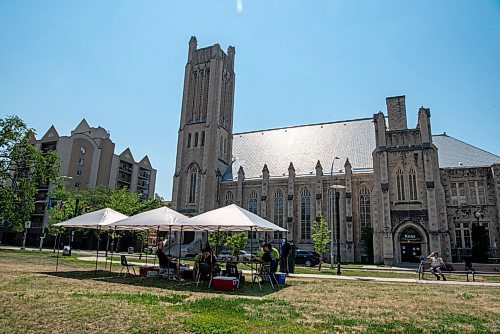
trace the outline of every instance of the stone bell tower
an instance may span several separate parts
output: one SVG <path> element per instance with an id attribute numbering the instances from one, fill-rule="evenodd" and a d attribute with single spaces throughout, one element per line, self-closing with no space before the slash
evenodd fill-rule
<path id="1" fill-rule="evenodd" d="M 230 46 L 225 54 L 219 44 L 199 49 L 197 45 L 197 39 L 193 35 L 189 42 L 188 60 L 186 64 L 180 125 L 178 136 L 177 154 L 172 197 L 172 208 L 186 215 L 196 215 L 218 207 L 219 196 L 218 189 L 218 180 L 231 162 L 235 76 L 234 69 L 235 48 Z"/>
<path id="2" fill-rule="evenodd" d="M 404 262 L 418 262 L 419 256 L 427 256 L 430 251 L 437 250 L 446 258 L 451 259 L 450 240 L 447 222 L 444 190 L 440 178 L 437 147 L 433 144 L 430 120 L 430 109 L 422 107 L 419 109 L 417 127 L 413 129 L 407 127 L 405 95 L 386 98 L 389 125 L 386 124 L 386 118 L 381 112 L 374 115 L 376 147 L 373 153 L 374 179 L 373 201 L 374 233 L 374 262 L 390 264 Z"/>

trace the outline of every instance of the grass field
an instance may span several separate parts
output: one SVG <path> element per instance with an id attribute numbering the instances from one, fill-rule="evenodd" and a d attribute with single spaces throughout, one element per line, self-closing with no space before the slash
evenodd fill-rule
<path id="1" fill-rule="evenodd" d="M 57 274 L 55 270 L 55 259 L 51 253 L 0 250 L 0 333 L 236 333 L 413 333 L 500 333 L 500 288 L 490 287 L 371 282 L 306 279 L 290 279 L 287 286 L 276 292 L 266 286 L 263 291 L 248 284 L 239 293 L 216 293 L 186 282 L 181 284 L 157 279 L 140 280 L 136 277 L 119 278 L 104 271 L 94 272 L 94 264 L 79 261 L 74 258 L 62 258 Z"/>

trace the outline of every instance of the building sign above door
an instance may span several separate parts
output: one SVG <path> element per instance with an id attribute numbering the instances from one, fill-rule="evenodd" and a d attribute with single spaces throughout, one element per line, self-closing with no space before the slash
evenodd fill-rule
<path id="1" fill-rule="evenodd" d="M 413 228 L 409 227 L 402 232 L 400 236 L 400 241 L 413 241 L 417 242 L 421 241 L 421 237 L 419 233 Z"/>

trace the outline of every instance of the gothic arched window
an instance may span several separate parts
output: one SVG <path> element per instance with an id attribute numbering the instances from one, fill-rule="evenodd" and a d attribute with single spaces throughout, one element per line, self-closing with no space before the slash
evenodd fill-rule
<path id="1" fill-rule="evenodd" d="M 409 171 L 409 184 L 410 200 L 417 200 L 417 188 L 416 175 L 415 171 L 412 166 Z"/>
<path id="2" fill-rule="evenodd" d="M 258 214 L 258 204 L 257 199 L 258 195 L 256 191 L 255 190 L 251 192 L 250 195 L 248 203 L 248 211 L 249 211 L 255 214 Z"/>
<path id="3" fill-rule="evenodd" d="M 405 199 L 404 177 L 403 172 L 400 167 L 396 175 L 397 179 L 397 188 L 398 200 L 402 201 L 406 200 Z"/>
<path id="4" fill-rule="evenodd" d="M 198 181 L 198 170 L 197 166 L 193 165 L 194 166 L 191 166 L 188 173 L 189 175 L 189 183 L 188 200 L 188 204 L 195 204 L 196 202 L 197 185 Z"/>
<path id="5" fill-rule="evenodd" d="M 283 197 L 283 193 L 281 189 L 277 189 L 274 194 L 273 216 L 273 221 L 277 226 L 284 227 L 284 214 Z M 278 240 L 283 238 L 283 232 L 274 232 L 274 240 Z"/>
<path id="6" fill-rule="evenodd" d="M 234 197 L 232 192 L 231 191 L 227 191 L 229 192 L 226 192 L 225 197 L 225 204 L 226 206 L 234 203 L 233 202 Z"/>
<path id="7" fill-rule="evenodd" d="M 300 193 L 300 212 L 301 234 L 301 239 L 305 240 L 309 240 L 311 237 L 311 201 L 310 192 L 307 188 L 303 188 Z"/>
<path id="8" fill-rule="evenodd" d="M 361 229 L 372 226 L 371 217 L 370 191 L 367 187 L 363 186 L 359 189 L 359 205 L 360 225 Z"/>

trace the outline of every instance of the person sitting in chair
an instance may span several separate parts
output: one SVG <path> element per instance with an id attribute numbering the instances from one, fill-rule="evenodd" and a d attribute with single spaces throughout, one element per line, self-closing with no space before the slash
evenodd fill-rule
<path id="1" fill-rule="evenodd" d="M 214 274 L 215 268 L 216 270 L 217 261 L 210 248 L 206 248 L 202 250 L 202 254 L 199 260 L 198 268 L 200 280 L 201 280 L 205 281 L 210 279 L 210 276 Z"/>
<path id="2" fill-rule="evenodd" d="M 168 260 L 166 255 L 163 250 L 163 242 L 159 242 L 161 243 L 158 243 L 158 247 L 156 251 L 156 255 L 158 258 L 160 268 L 167 268 L 168 264 Z"/>
<path id="3" fill-rule="evenodd" d="M 178 269 L 178 265 L 176 260 L 175 259 L 171 254 L 165 254 L 164 250 L 163 243 L 159 243 L 158 248 L 156 254 L 158 258 L 159 262 L 160 269 L 163 270 L 162 276 L 163 275 L 168 275 L 169 277 L 173 277 L 173 273 Z"/>
<path id="4" fill-rule="evenodd" d="M 266 243 L 262 247 L 263 251 L 262 260 L 263 263 L 270 263 L 271 273 L 276 273 L 277 270 L 278 262 L 275 256 L 272 251 L 271 247 L 273 247 L 271 245 Z"/>
<path id="5" fill-rule="evenodd" d="M 431 260 L 431 266 L 430 271 L 436 276 L 437 280 L 440 280 L 440 275 L 444 281 L 446 281 L 446 277 L 444 275 L 441 270 L 441 268 L 445 267 L 445 264 L 443 260 L 439 255 L 437 251 L 434 251 L 426 258 Z"/>

